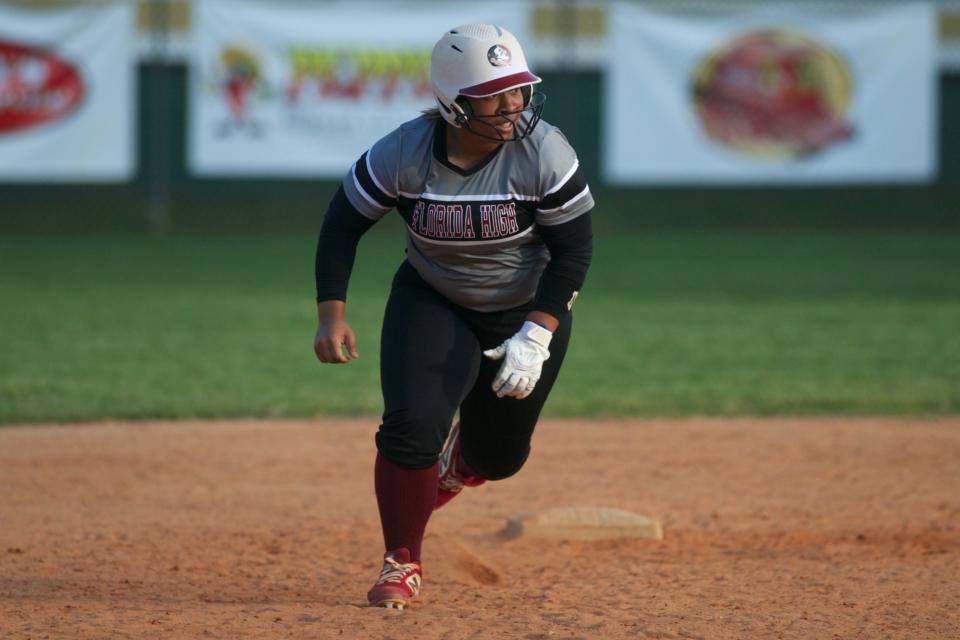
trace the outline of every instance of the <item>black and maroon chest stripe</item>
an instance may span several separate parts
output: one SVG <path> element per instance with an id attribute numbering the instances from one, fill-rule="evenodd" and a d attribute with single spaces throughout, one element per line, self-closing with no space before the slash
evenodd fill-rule
<path id="1" fill-rule="evenodd" d="M 408 227 L 418 236 L 426 239 L 453 242 L 469 242 L 499 240 L 524 233 L 534 224 L 533 207 L 536 203 L 511 199 L 485 201 L 473 200 L 442 201 L 425 198 L 411 198 L 401 195 L 397 207 Z"/>

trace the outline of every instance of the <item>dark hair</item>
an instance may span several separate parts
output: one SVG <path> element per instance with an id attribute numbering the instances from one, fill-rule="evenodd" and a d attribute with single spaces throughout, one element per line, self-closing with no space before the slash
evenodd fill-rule
<path id="1" fill-rule="evenodd" d="M 430 119 L 440 118 L 441 114 L 438 107 L 432 107 L 421 110 L 421 114 L 426 117 Z"/>

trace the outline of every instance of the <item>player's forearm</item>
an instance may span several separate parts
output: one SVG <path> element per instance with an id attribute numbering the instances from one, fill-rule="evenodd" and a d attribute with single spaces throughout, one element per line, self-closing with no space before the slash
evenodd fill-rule
<path id="1" fill-rule="evenodd" d="M 323 323 L 330 323 L 344 318 L 345 314 L 345 301 L 333 299 L 317 302 L 317 312 L 318 322 Z"/>
<path id="2" fill-rule="evenodd" d="M 355 259 L 357 246 L 362 235 L 375 223 L 361 214 L 348 201 L 341 187 L 334 196 L 327 210 L 321 230 L 319 234 L 315 259 L 315 278 L 317 298 L 317 303 L 329 300 L 345 300 L 349 280 Z"/>
<path id="3" fill-rule="evenodd" d="M 534 310 L 528 313 L 525 319 L 535 323 L 545 328 L 551 332 L 555 331 L 559 325 L 559 319 L 553 315 L 543 311 Z"/>
<path id="4" fill-rule="evenodd" d="M 540 227 L 540 233 L 551 253 L 551 258 L 542 276 L 534 306 L 535 311 L 557 319 L 568 313 L 585 280 L 592 258 L 592 232 L 591 213 L 589 212 L 561 225 Z"/>

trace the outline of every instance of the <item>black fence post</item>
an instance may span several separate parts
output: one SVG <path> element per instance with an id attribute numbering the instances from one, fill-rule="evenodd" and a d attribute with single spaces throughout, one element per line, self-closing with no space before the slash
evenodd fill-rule
<path id="1" fill-rule="evenodd" d="M 152 68 L 148 89 L 145 93 L 150 102 L 147 144 L 148 171 L 146 177 L 148 195 L 147 214 L 150 231 L 155 235 L 163 235 L 169 232 L 171 227 L 170 150 L 171 124 L 168 107 L 164 102 L 170 96 L 168 53 L 167 49 L 170 27 L 168 0 L 151 0 L 149 6 L 150 44 L 150 58 L 148 66 Z"/>

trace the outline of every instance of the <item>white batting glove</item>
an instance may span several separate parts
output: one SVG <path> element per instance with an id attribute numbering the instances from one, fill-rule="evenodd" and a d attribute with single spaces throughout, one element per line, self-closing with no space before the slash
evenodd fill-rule
<path id="1" fill-rule="evenodd" d="M 503 363 L 493 381 L 492 388 L 498 397 L 511 396 L 521 400 L 530 395 L 541 375 L 543 362 L 551 356 L 548 349 L 553 333 L 532 321 L 525 321 L 521 329 L 512 337 L 497 347 L 483 352 L 484 356 L 493 360 L 503 359 Z"/>

